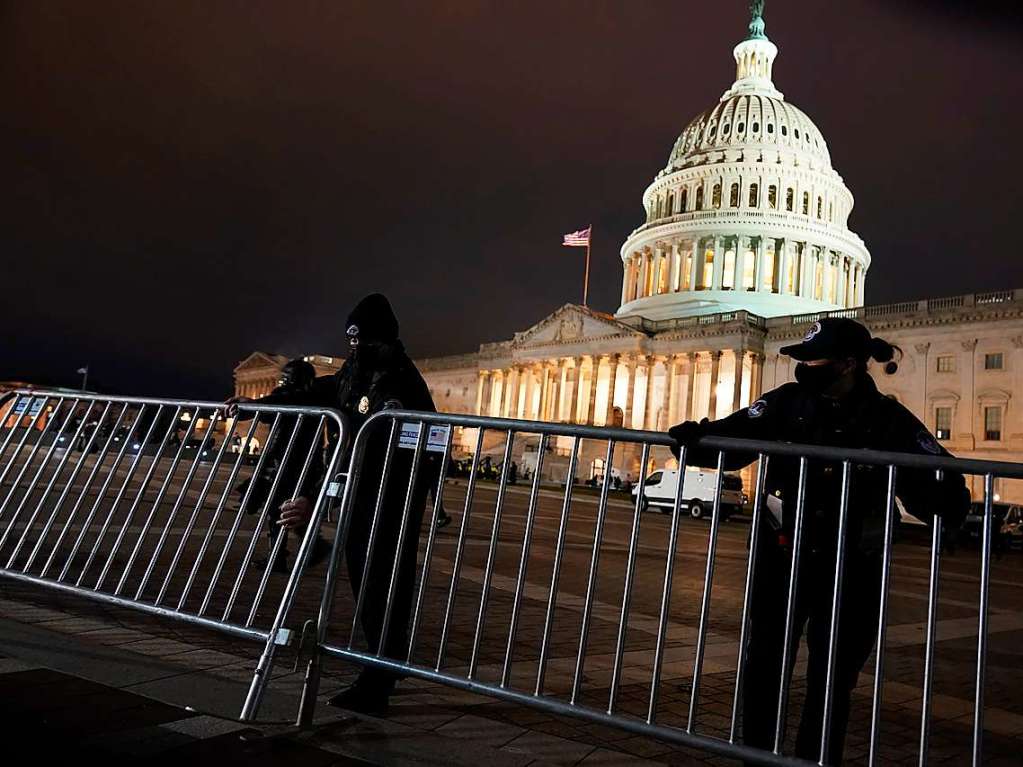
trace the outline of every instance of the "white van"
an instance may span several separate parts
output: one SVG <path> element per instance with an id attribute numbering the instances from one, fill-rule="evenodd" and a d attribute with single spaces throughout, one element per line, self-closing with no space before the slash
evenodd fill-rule
<path id="1" fill-rule="evenodd" d="M 713 471 L 706 471 L 688 466 L 685 471 L 685 480 L 683 489 L 682 508 L 687 509 L 690 515 L 697 519 L 711 514 L 717 485 L 717 473 Z M 656 470 L 646 478 L 642 507 L 644 511 L 651 506 L 657 507 L 668 513 L 673 507 L 679 479 L 678 470 Z M 721 508 L 722 517 L 726 518 L 731 514 L 741 510 L 743 504 L 742 481 L 740 477 L 734 474 L 725 473 L 722 479 Z M 633 499 L 637 496 L 639 489 L 638 485 L 632 489 Z"/>

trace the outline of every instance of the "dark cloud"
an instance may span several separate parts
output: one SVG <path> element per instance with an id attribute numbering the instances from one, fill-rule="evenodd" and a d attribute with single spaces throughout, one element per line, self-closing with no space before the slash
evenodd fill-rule
<path id="1" fill-rule="evenodd" d="M 361 294 L 379 289 L 392 296 L 410 349 L 418 356 L 463 351 L 523 328 L 581 293 L 582 252 L 559 247 L 561 233 L 594 223 L 593 305 L 614 311 L 620 294 L 619 245 L 641 219 L 640 197 L 688 120 L 716 100 L 734 76 L 730 49 L 744 34 L 747 4 L 486 2 L 309 3 L 247 2 L 26 2 L 0 5 L 0 165 L 5 171 L 0 213 L 4 307 L 0 377 L 64 380 L 86 361 L 104 382 L 127 390 L 219 396 L 229 388 L 232 365 L 254 348 L 290 353 L 339 350 L 346 311 Z M 851 221 L 874 255 L 866 296 L 871 303 L 1023 284 L 1023 263 L 1015 255 L 1016 182 L 1023 165 L 1015 146 L 1021 109 L 1015 79 L 1023 63 L 1017 28 L 994 5 L 863 1 L 838 3 L 768 3 L 767 32 L 781 50 L 774 74 L 779 88 L 817 122 L 857 202 Z M 970 7 L 969 23 L 958 23 L 959 6 Z"/>

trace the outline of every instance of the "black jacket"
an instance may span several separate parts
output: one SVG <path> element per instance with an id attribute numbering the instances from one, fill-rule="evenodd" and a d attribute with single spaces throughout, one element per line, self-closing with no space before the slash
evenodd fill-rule
<path id="1" fill-rule="evenodd" d="M 339 410 L 346 417 L 350 431 L 346 454 L 341 458 L 340 471 L 346 471 L 356 436 L 368 417 L 386 407 L 432 412 L 436 410 L 425 381 L 398 341 L 377 351 L 370 360 L 353 354 L 336 374 L 316 378 L 308 391 L 297 395 L 275 393 L 261 399 L 261 403 L 311 405 Z M 370 435 L 360 481 L 359 498 L 367 498 L 370 492 L 376 492 L 389 438 L 389 424 L 379 424 Z M 396 447 L 392 473 L 393 482 L 406 481 L 411 467 L 412 451 Z"/>
<path id="2" fill-rule="evenodd" d="M 702 424 L 701 435 L 945 456 L 950 455 L 906 407 L 879 392 L 870 376 L 863 376 L 849 395 L 841 400 L 813 394 L 794 382 L 768 392 L 750 406 L 720 420 Z M 962 474 L 946 471 L 940 481 L 932 470 L 900 468 L 897 472 L 896 494 L 908 513 L 930 524 L 935 513 L 943 517 L 948 531 L 957 530 L 969 507 L 970 499 Z M 888 478 L 887 466 L 853 465 L 851 473 L 848 536 L 850 544 L 868 552 L 882 547 Z M 814 546 L 835 546 L 841 492 L 842 464 L 815 459 L 808 460 L 804 528 Z M 799 467 L 799 459 L 776 456 L 770 457 L 765 491 L 782 501 L 782 532 L 790 537 L 794 529 Z M 688 452 L 687 463 L 703 466 L 717 466 L 717 451 L 697 446 Z M 726 454 L 725 469 L 734 470 L 753 462 L 755 454 Z"/>

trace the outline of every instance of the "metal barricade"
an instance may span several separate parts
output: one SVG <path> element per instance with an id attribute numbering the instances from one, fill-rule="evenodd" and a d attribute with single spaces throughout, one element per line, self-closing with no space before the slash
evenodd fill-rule
<path id="1" fill-rule="evenodd" d="M 704 557 L 679 563 L 680 522 L 687 498 L 683 471 L 672 501 L 670 520 L 653 543 L 641 542 L 647 468 L 654 452 L 666 458 L 670 440 L 664 433 L 408 411 L 384 411 L 371 417 L 356 436 L 317 627 L 317 645 L 308 663 L 299 724 L 311 722 L 325 659 L 341 659 L 399 677 L 411 677 L 757 764 L 826 764 L 841 743 L 845 713 L 835 729 L 835 707 L 851 692 L 837 655 L 844 631 L 867 631 L 868 656 L 876 643 L 869 735 L 869 764 L 884 763 L 879 747 L 888 603 L 899 472 L 923 472 L 940 480 L 943 471 L 980 474 L 985 487 L 975 668 L 972 761 L 981 763 L 994 478 L 1023 478 L 1023 466 L 1006 463 L 705 437 L 698 446 L 717 451 L 716 486 Z M 751 635 L 765 630 L 756 624 L 760 589 L 770 589 L 756 573 L 768 530 L 765 485 L 771 461 L 787 463 L 798 476 L 794 535 L 773 575 L 779 577 L 778 655 L 767 659 L 771 684 L 763 684 L 764 658 L 756 658 L 759 688 L 749 679 Z M 743 597 L 730 613 L 715 607 L 717 630 L 709 637 L 726 465 L 739 453 L 757 466 L 749 545 L 742 555 Z M 843 593 L 863 593 L 862 582 L 848 583 L 851 493 L 863 471 L 872 471 L 880 489 L 883 542 L 878 551 L 877 625 L 842 625 Z M 809 591 L 821 594 L 826 629 L 818 640 L 821 681 L 819 721 L 811 755 L 793 756 L 789 723 L 795 662 L 807 615 L 804 606 Z M 932 518 L 924 678 L 921 682 L 919 763 L 927 762 L 934 672 L 939 567 L 942 553 L 942 518 Z M 438 543 L 437 525 L 456 429 L 474 443 L 456 540 Z M 820 560 L 819 541 L 803 540 L 813 510 L 806 509 L 807 476 L 826 463 L 836 483 L 832 558 Z M 616 518 L 610 492 L 616 450 L 638 452 L 638 490 L 628 520 Z M 769 715 L 769 734 L 751 746 L 742 732 L 744 691 L 769 689 L 762 702 Z M 539 524 L 541 499 L 552 496 L 541 481 L 546 463 L 560 451 L 567 460 L 552 528 Z M 603 475 L 594 497 L 583 500 L 575 482 L 582 450 L 602 458 Z M 534 439 L 536 460 L 527 492 L 509 483 L 517 444 Z M 497 487 L 481 484 L 485 432 L 504 435 Z M 656 619 L 643 619 L 640 633 L 632 609 L 638 576 L 659 590 Z M 701 708 L 709 651 L 713 657 L 715 691 L 729 690 L 728 716 Z M 689 683 L 687 701 L 662 703 L 666 661 Z M 586 573 L 563 567 L 568 545 L 588 551 Z M 354 604 L 338 585 L 342 554 L 347 553 Z M 465 577 L 470 549 L 478 545 L 487 555 L 471 580 Z M 596 624 L 612 650 L 587 658 Z M 479 599 L 467 605 L 463 595 L 468 581 L 479 584 Z M 468 532 L 484 512 L 493 516 L 478 537 Z M 546 569 L 539 584 L 526 576 L 539 561 Z M 522 527 L 509 540 L 500 535 L 509 522 Z M 621 544 L 605 539 L 611 525 L 622 532 Z M 521 636 L 525 611 L 534 613 L 526 639 Z M 809 560 L 821 575 L 811 583 L 804 572 Z M 598 598 L 612 581 L 616 584 L 611 602 Z M 518 512 L 507 510 L 512 494 L 521 495 Z M 435 494 L 424 522 L 427 487 Z M 721 640 L 737 641 L 726 659 Z M 685 599 L 673 601 L 673 589 L 685 588 Z M 674 622 L 678 613 L 687 613 L 685 626 Z M 445 567 L 438 587 L 430 578 Z M 564 583 L 573 577 L 580 590 Z M 480 502 L 481 491 L 494 497 Z"/>
<path id="2" fill-rule="evenodd" d="M 344 421 L 335 411 L 318 408 L 240 404 L 235 417 L 227 418 L 223 403 L 40 391 L 17 391 L 0 398 L 0 576 L 224 633 L 264 645 L 240 718 L 254 719 L 269 677 L 277 648 L 290 642 L 293 633 L 285 625 L 329 499 L 327 478 L 334 477 L 348 437 Z M 288 534 L 275 524 L 280 503 L 301 493 L 315 499 L 311 520 L 290 568 L 283 566 Z M 257 555 L 262 536 L 269 535 L 265 559 Z"/>

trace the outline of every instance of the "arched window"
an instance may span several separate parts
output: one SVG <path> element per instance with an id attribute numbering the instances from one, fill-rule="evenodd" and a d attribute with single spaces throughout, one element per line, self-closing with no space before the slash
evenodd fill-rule
<path id="1" fill-rule="evenodd" d="M 833 202 L 829 202 L 828 210 L 829 214 L 829 221 L 834 221 L 834 217 Z"/>
<path id="2" fill-rule="evenodd" d="M 680 212 L 686 212 L 688 205 L 688 192 L 687 188 L 682 188 L 680 195 Z"/>
<path id="3" fill-rule="evenodd" d="M 757 183 L 752 183 L 749 188 L 749 192 L 748 207 L 757 207 L 759 199 L 759 187 Z"/>
<path id="4" fill-rule="evenodd" d="M 701 183 L 696 190 L 696 199 L 695 210 L 699 211 L 703 210 L 704 198 L 704 191 L 703 186 Z"/>
<path id="5" fill-rule="evenodd" d="M 713 185 L 712 194 L 712 204 L 714 209 L 720 209 L 722 200 L 722 188 L 720 182 Z"/>
<path id="6" fill-rule="evenodd" d="M 739 183 L 732 183 L 730 190 L 729 206 L 736 209 L 739 205 L 740 199 L 740 187 Z"/>
<path id="7" fill-rule="evenodd" d="M 769 185 L 768 190 L 768 204 L 771 209 L 777 209 L 778 198 L 776 185 Z"/>
<path id="8" fill-rule="evenodd" d="M 802 212 L 803 215 L 809 215 L 809 193 L 805 191 L 803 195 Z"/>
<path id="9" fill-rule="evenodd" d="M 791 187 L 786 190 L 786 200 L 785 207 L 786 211 L 792 212 L 794 207 L 794 191 Z"/>
<path id="10" fill-rule="evenodd" d="M 817 218 L 822 219 L 823 207 L 822 197 L 818 195 L 817 202 Z"/>
<path id="11" fill-rule="evenodd" d="M 661 218 L 662 212 L 662 208 L 663 200 L 659 195 L 656 199 L 655 212 L 655 219 Z"/>
<path id="12" fill-rule="evenodd" d="M 666 211 L 666 215 L 670 216 L 674 214 L 674 194 L 670 191 L 667 196 Z"/>

